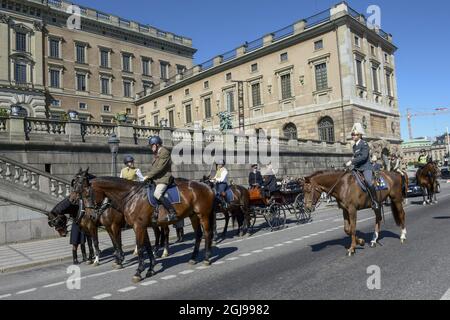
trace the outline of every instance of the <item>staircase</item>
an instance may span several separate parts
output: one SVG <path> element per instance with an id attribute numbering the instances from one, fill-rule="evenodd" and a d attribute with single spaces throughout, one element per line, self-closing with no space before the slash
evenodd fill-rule
<path id="1" fill-rule="evenodd" d="M 28 165 L 23 164 L 0 154 L 0 244 L 23 241 L 34 239 L 39 239 L 54 236 L 55 232 L 47 226 L 47 214 L 58 202 L 70 193 L 70 183 L 63 179 L 59 178 Z"/>

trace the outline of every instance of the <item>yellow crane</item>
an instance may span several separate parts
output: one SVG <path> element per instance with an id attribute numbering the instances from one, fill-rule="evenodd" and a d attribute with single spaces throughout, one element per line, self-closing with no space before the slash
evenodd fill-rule
<path id="1" fill-rule="evenodd" d="M 431 110 L 435 110 L 432 112 L 419 112 L 411 113 L 411 109 L 407 107 L 407 112 L 406 116 L 402 116 L 407 118 L 409 135 L 409 139 L 412 140 L 413 138 L 412 128 L 411 124 L 411 120 L 413 117 L 426 116 L 433 116 L 443 114 L 450 113 L 450 109 L 444 107 L 442 108 L 435 108 Z"/>

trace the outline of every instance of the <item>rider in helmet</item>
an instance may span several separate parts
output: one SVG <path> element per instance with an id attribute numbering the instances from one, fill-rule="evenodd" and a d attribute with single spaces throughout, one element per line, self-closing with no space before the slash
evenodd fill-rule
<path id="1" fill-rule="evenodd" d="M 169 150 L 162 146 L 162 139 L 158 136 L 152 136 L 149 140 L 149 144 L 151 147 L 154 157 L 152 164 L 152 168 L 148 174 L 144 178 L 144 180 L 153 180 L 156 185 L 154 192 L 154 196 L 161 205 L 169 212 L 167 217 L 168 221 L 173 221 L 177 220 L 176 212 L 169 200 L 163 196 L 171 180 L 173 179 L 171 173 L 171 154 Z M 158 214 L 157 210 L 155 210 L 156 220 Z"/>
<path id="2" fill-rule="evenodd" d="M 363 135 L 365 135 L 364 129 L 360 123 L 355 123 L 352 129 L 351 134 L 352 138 L 355 143 L 353 146 L 353 152 L 354 154 L 352 160 L 348 161 L 346 164 L 347 167 L 354 166 L 354 169 L 363 173 L 365 180 L 368 186 L 369 195 L 372 201 L 372 208 L 377 211 L 380 207 L 380 203 L 376 200 L 376 195 L 375 188 L 373 184 L 373 168 L 370 162 L 369 150 L 370 148 L 367 142 L 362 139 Z"/>
<path id="3" fill-rule="evenodd" d="M 425 149 L 422 149 L 420 152 L 420 154 L 418 160 L 418 167 L 421 168 L 422 168 L 428 163 L 429 159 L 429 158 Z"/>
<path id="4" fill-rule="evenodd" d="M 121 178 L 133 181 L 140 181 L 140 182 L 144 181 L 144 177 L 141 172 L 139 168 L 135 168 L 134 162 L 134 158 L 130 155 L 126 155 L 124 158 L 124 163 L 126 167 L 123 168 L 120 173 L 120 178 Z"/>
<path id="5" fill-rule="evenodd" d="M 225 167 L 225 162 L 222 160 L 218 160 L 214 163 L 216 163 L 216 173 L 213 179 L 209 180 L 214 183 L 215 183 L 216 192 L 219 199 L 224 207 L 225 209 L 227 206 L 226 202 L 224 199 L 224 194 L 228 187 L 228 171 Z"/>

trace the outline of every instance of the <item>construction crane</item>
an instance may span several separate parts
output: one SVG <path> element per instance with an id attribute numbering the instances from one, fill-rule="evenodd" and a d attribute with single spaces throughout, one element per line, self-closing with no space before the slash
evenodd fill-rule
<path id="1" fill-rule="evenodd" d="M 437 108 L 431 109 L 435 111 L 433 112 L 423 112 L 411 113 L 411 109 L 409 109 L 408 107 L 406 116 L 408 124 L 409 138 L 411 141 L 413 138 L 411 122 L 412 117 L 427 116 L 433 116 L 443 114 L 450 113 L 450 109 L 443 107 L 445 108 Z"/>

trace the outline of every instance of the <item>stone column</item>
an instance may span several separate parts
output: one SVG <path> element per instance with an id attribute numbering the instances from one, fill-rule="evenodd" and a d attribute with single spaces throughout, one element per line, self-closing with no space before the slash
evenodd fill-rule
<path id="1" fill-rule="evenodd" d="M 270 45 L 273 41 L 274 34 L 272 33 L 270 33 L 266 35 L 263 38 L 263 46 L 265 46 Z"/>
<path id="2" fill-rule="evenodd" d="M 66 125 L 66 133 L 68 136 L 69 142 L 82 142 L 81 129 L 81 123 L 79 122 L 68 122 Z"/>
<path id="3" fill-rule="evenodd" d="M 306 20 L 301 20 L 297 22 L 293 25 L 294 29 L 294 34 L 298 34 L 304 31 L 304 30 L 306 26 Z"/>
<path id="4" fill-rule="evenodd" d="M 134 144 L 134 129 L 132 126 L 123 124 L 124 123 L 119 123 L 118 127 L 117 128 L 117 136 L 120 140 L 120 143 L 123 144 Z"/>
<path id="5" fill-rule="evenodd" d="M 9 131 L 10 135 L 9 138 L 10 142 L 12 142 L 25 141 L 24 120 L 24 118 L 20 117 L 15 117 L 11 116 L 9 120 Z"/>

